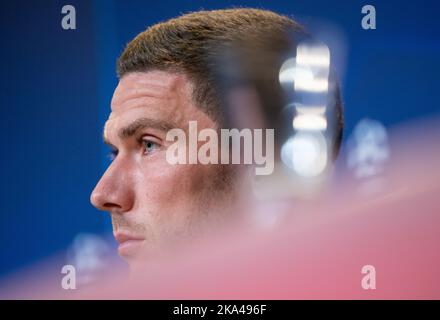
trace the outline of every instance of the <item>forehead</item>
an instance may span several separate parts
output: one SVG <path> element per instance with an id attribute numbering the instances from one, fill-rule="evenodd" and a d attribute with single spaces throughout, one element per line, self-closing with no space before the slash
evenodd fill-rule
<path id="1" fill-rule="evenodd" d="M 192 87 L 190 82 L 185 75 L 161 71 L 151 71 L 147 72 L 139 72 L 127 74 L 120 80 L 118 85 L 115 90 L 111 104 L 111 112 L 105 126 L 104 135 L 107 136 L 106 132 L 112 129 L 127 125 L 139 118 L 149 118 L 155 120 L 167 120 L 171 122 L 178 123 L 183 122 L 188 116 L 190 117 L 197 112 L 200 112 L 192 101 Z"/>
<path id="2" fill-rule="evenodd" d="M 184 75 L 161 71 L 151 71 L 147 72 L 137 72 L 128 74 L 123 77 L 116 88 L 111 103 L 111 109 L 112 113 L 117 113 L 136 106 L 138 101 L 145 98 L 161 100 L 170 100 L 178 98 L 184 98 L 188 99 L 191 95 L 191 87 L 190 83 Z"/>

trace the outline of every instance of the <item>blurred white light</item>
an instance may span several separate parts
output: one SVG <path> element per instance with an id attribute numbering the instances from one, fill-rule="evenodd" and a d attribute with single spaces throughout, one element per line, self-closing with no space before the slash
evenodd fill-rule
<path id="1" fill-rule="evenodd" d="M 297 91 L 322 92 L 328 92 L 328 79 L 330 60 L 330 52 L 327 46 L 321 45 L 300 44 L 297 48 L 296 58 L 287 59 L 281 66 L 279 74 L 279 80 L 281 84 L 286 85 L 294 84 L 294 89 Z"/>
<path id="2" fill-rule="evenodd" d="M 297 48 L 296 59 L 296 68 L 310 70 L 310 73 L 314 76 L 311 78 L 309 77 L 299 76 L 295 78 L 295 90 L 298 90 L 314 92 L 324 92 L 328 91 L 328 77 L 330 61 L 330 52 L 327 46 L 321 45 L 299 44 Z"/>
<path id="3" fill-rule="evenodd" d="M 311 68 L 306 66 L 295 66 L 295 59 L 288 59 L 282 66 L 280 70 L 279 76 L 279 80 L 281 84 L 285 85 L 289 85 L 294 84 L 294 89 L 300 91 L 323 92 L 328 91 L 328 81 L 326 77 L 317 77 Z"/>
<path id="4" fill-rule="evenodd" d="M 279 76 L 279 80 L 281 84 L 286 84 L 293 83 L 294 79 L 294 72 L 296 65 L 295 58 L 290 58 L 285 61 L 282 65 L 280 69 Z"/>
<path id="5" fill-rule="evenodd" d="M 315 78 L 297 77 L 296 79 L 295 77 L 294 87 L 296 91 L 300 91 L 319 92 L 327 92 L 328 90 L 328 80 L 325 78 Z"/>
<path id="6" fill-rule="evenodd" d="M 318 130 L 322 131 L 327 129 L 327 123 L 326 119 L 322 116 L 321 115 L 309 114 L 300 114 L 295 117 L 293 121 L 293 125 L 294 129 L 299 130 Z"/>
<path id="7" fill-rule="evenodd" d="M 327 46 L 323 45 L 316 45 L 300 44 L 297 48 L 296 62 L 297 66 L 306 65 L 316 67 L 325 68 L 329 68 L 330 64 L 330 52 Z"/>
<path id="8" fill-rule="evenodd" d="M 381 122 L 369 119 L 363 119 L 355 127 L 352 137 L 349 142 L 348 159 L 348 166 L 355 171 L 353 172 L 357 178 L 363 178 L 375 176 L 381 172 L 385 163 L 388 159 L 390 153 L 388 143 L 387 131 Z"/>
<path id="9" fill-rule="evenodd" d="M 296 56 L 285 61 L 280 68 L 279 76 L 279 80 L 282 85 L 286 85 L 287 89 L 294 88 L 296 101 L 292 101 L 289 106 L 295 105 L 296 114 L 292 121 L 292 125 L 296 132 L 281 148 L 281 159 L 285 166 L 296 172 L 299 176 L 308 177 L 312 177 L 320 175 L 326 169 L 328 160 L 328 149 L 324 133 L 328 126 L 325 114 L 326 110 L 326 105 L 314 104 L 303 104 L 298 101 L 322 101 L 322 98 L 327 96 L 329 85 L 330 51 L 326 45 L 313 43 L 300 43 L 296 49 Z M 299 99 L 303 96 L 309 98 L 309 94 L 317 94 L 315 99 Z"/>
<path id="10" fill-rule="evenodd" d="M 316 105 L 305 105 L 298 103 L 294 103 L 295 107 L 298 113 L 307 114 L 320 115 L 324 116 L 326 110 L 326 106 L 324 105 L 320 106 Z"/>
<path id="11" fill-rule="evenodd" d="M 306 82 L 310 82 L 314 80 L 314 75 L 313 71 L 309 68 L 305 66 L 301 67 L 296 66 L 294 58 L 287 60 L 281 67 L 279 75 L 279 80 L 281 84 L 288 85 L 292 84 L 298 81 Z"/>
<path id="12" fill-rule="evenodd" d="M 320 132 L 299 132 L 285 142 L 281 149 L 281 159 L 284 164 L 295 171 L 299 175 L 305 177 L 315 177 L 322 173 L 326 167 L 327 163 L 327 146 L 325 138 Z"/>
<path id="13" fill-rule="evenodd" d="M 68 251 L 68 262 L 76 267 L 78 280 L 80 284 L 86 284 L 94 280 L 99 271 L 104 269 L 107 265 L 106 263 L 110 252 L 110 247 L 105 240 L 98 235 L 85 233 L 80 233 L 75 238 L 72 245 Z"/>

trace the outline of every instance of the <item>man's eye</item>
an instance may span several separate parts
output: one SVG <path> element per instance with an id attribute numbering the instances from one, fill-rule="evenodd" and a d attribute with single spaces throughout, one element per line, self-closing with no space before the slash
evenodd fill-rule
<path id="1" fill-rule="evenodd" d="M 144 148 L 144 154 L 149 154 L 153 152 L 158 148 L 158 144 L 150 140 L 144 139 L 142 141 Z"/>

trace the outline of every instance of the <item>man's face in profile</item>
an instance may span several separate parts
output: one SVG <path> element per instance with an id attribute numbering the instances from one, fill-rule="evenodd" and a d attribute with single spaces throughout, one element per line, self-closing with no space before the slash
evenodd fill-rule
<path id="1" fill-rule="evenodd" d="M 181 128 L 187 132 L 190 119 L 197 121 L 198 128 L 216 128 L 216 123 L 193 103 L 191 84 L 184 75 L 158 71 L 128 73 L 121 79 L 114 93 L 111 105 L 111 113 L 105 125 L 104 134 L 105 142 L 112 148 L 113 160 L 92 193 L 91 200 L 94 206 L 110 213 L 112 219 L 114 235 L 119 244 L 119 254 L 130 261 L 153 252 L 157 248 L 172 240 L 192 232 L 199 220 L 203 219 L 217 196 L 218 183 L 223 177 L 222 166 L 214 165 L 170 165 L 166 159 L 166 149 L 173 141 L 166 141 L 166 132 L 173 128 Z"/>

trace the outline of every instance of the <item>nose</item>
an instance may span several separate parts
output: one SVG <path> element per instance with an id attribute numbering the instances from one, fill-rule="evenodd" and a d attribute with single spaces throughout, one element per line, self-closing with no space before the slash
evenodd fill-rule
<path id="1" fill-rule="evenodd" d="M 116 210 L 120 212 L 124 212 L 128 211 L 133 207 L 134 199 L 134 193 L 132 179 L 130 179 L 131 174 L 130 169 L 120 164 L 118 165 L 115 160 L 105 172 L 95 187 L 90 197 L 91 202 L 98 210 L 107 211 Z"/>

